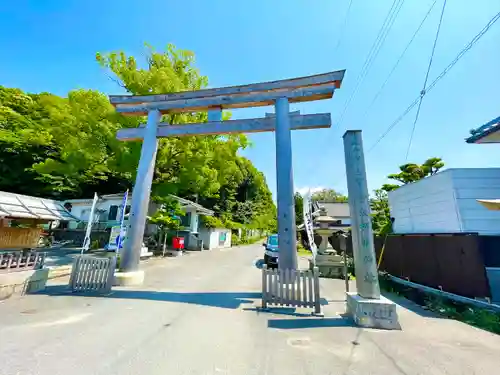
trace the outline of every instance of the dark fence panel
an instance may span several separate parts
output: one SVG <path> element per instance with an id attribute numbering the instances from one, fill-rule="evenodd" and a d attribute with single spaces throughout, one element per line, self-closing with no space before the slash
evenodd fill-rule
<path id="1" fill-rule="evenodd" d="M 485 267 L 498 267 L 500 263 L 500 237 L 482 236 L 467 234 L 419 234 L 417 235 L 391 235 L 387 237 L 380 270 L 385 271 L 394 276 L 406 279 L 424 285 L 468 297 L 492 297 L 486 273 Z M 375 250 L 378 261 L 384 242 L 384 238 L 375 238 Z M 348 237 L 347 246 L 352 251 L 352 240 Z"/>
<path id="2" fill-rule="evenodd" d="M 500 236 L 479 236 L 481 253 L 483 257 L 486 267 L 500 267 Z"/>
<path id="3" fill-rule="evenodd" d="M 71 245 L 76 246 L 83 246 L 83 242 L 85 237 L 85 230 L 79 230 L 63 229 L 59 230 L 57 229 L 52 231 L 53 236 L 56 241 L 72 241 Z M 110 234 L 110 230 L 101 230 L 97 231 L 91 231 L 91 245 L 95 240 L 99 241 L 99 247 L 101 248 L 105 246 L 109 241 Z"/>

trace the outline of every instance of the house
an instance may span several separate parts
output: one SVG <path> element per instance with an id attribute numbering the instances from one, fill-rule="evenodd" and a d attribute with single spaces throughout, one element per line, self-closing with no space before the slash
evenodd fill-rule
<path id="1" fill-rule="evenodd" d="M 394 219 L 393 226 L 394 232 L 399 234 L 432 233 L 476 233 L 484 235 L 500 235 L 500 212 L 489 210 L 477 203 L 477 199 L 497 199 L 500 195 L 500 168 L 451 168 L 413 183 L 402 186 L 395 190 L 388 193 L 389 204 L 391 215 Z"/>
<path id="2" fill-rule="evenodd" d="M 477 144 L 500 143 L 500 117 L 497 117 L 489 122 L 471 131 L 471 136 L 466 139 L 466 143 Z M 500 210 L 500 199 L 486 199 L 478 199 L 477 201 L 486 208 L 490 210 Z"/>
<path id="3" fill-rule="evenodd" d="M 497 143 L 500 143 L 500 117 L 498 117 L 485 124 L 471 131 L 471 135 L 466 140 L 467 143 L 474 144 Z"/>
<path id="4" fill-rule="evenodd" d="M 199 204 L 186 199 L 171 195 L 170 196 L 178 201 L 185 214 L 180 217 L 182 229 L 176 234 L 184 238 L 185 247 L 192 250 L 211 249 L 217 247 L 231 247 L 230 232 L 227 236 L 227 230 L 218 228 L 214 229 L 204 228 L 200 219 L 201 215 L 211 216 L 214 214 L 212 210 L 207 209 Z M 118 193 L 100 196 L 97 202 L 95 212 L 95 228 L 99 230 L 108 230 L 119 225 L 119 221 L 124 209 L 126 221 L 132 202 L 132 194 L 129 192 L 126 208 L 123 207 L 124 193 Z M 68 229 L 84 229 L 88 220 L 92 205 L 93 199 L 72 199 L 64 202 L 64 206 L 74 215 L 80 217 L 84 222 L 79 223 L 75 221 L 69 223 Z M 150 236 L 155 234 L 157 230 L 157 225 L 147 223 L 145 230 L 145 236 Z M 159 208 L 159 204 L 150 201 L 148 211 L 148 216 L 151 217 Z"/>

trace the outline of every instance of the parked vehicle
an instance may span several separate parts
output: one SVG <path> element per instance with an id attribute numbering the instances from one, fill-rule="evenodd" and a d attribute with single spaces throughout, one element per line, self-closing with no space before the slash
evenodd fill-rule
<path id="1" fill-rule="evenodd" d="M 279 254 L 278 239 L 278 234 L 273 234 L 268 236 L 265 243 L 262 244 L 265 248 L 264 261 L 268 268 L 276 268 L 278 265 Z"/>

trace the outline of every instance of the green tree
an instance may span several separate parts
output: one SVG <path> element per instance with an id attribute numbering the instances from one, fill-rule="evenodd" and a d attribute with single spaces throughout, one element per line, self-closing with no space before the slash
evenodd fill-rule
<path id="1" fill-rule="evenodd" d="M 375 234 L 379 235 L 383 235 L 392 232 L 392 223 L 390 219 L 390 213 L 388 201 L 388 195 L 386 190 L 380 189 L 375 189 L 374 192 L 374 196 L 370 198 L 370 203 L 372 218 L 372 227 Z"/>
<path id="2" fill-rule="evenodd" d="M 313 193 L 311 198 L 313 201 L 317 201 L 333 203 L 338 202 L 347 202 L 348 198 L 344 195 L 338 192 L 333 189 L 323 189 L 314 193 Z"/>
<path id="3" fill-rule="evenodd" d="M 181 227 L 180 216 L 184 216 L 185 214 L 178 201 L 170 197 L 154 197 L 153 200 L 159 204 L 159 208 L 149 220 L 149 222 L 158 226 L 160 233 L 158 244 L 162 246 L 164 251 L 165 251 L 167 236 L 169 231 L 178 231 Z"/>
<path id="4" fill-rule="evenodd" d="M 300 193 L 296 192 L 294 196 L 295 210 L 295 222 L 297 226 L 301 225 L 303 222 L 303 198 L 301 194 Z"/>
<path id="5" fill-rule="evenodd" d="M 153 190 L 158 195 L 164 195 L 170 193 L 182 196 L 202 195 L 207 196 L 217 195 L 221 186 L 228 177 L 222 165 L 226 162 L 234 165 L 238 150 L 248 145 L 248 139 L 243 135 L 223 135 L 204 136 L 176 137 L 161 139 L 157 157 Z M 165 52 L 158 52 L 146 44 L 146 65 L 142 67 L 134 56 L 128 56 L 123 52 L 113 52 L 105 54 L 96 54 L 97 61 L 115 75 L 114 80 L 123 88 L 132 94 L 141 95 L 197 90 L 204 88 L 208 85 L 208 78 L 201 75 L 195 65 L 194 53 L 178 49 L 169 43 Z M 171 124 L 180 124 L 206 121 L 207 113 L 177 113 L 164 115 L 162 120 Z M 230 114 L 224 112 L 224 118 L 228 118 Z"/>
<path id="6" fill-rule="evenodd" d="M 436 174 L 441 169 L 444 167 L 444 163 L 441 158 L 433 157 L 428 159 L 422 164 L 408 163 L 400 166 L 400 172 L 395 174 L 388 175 L 388 178 L 397 181 L 403 185 L 415 182 L 426 177 Z M 383 190 L 390 191 L 394 190 L 401 186 L 397 184 L 384 184 L 382 188 Z"/>
<path id="7" fill-rule="evenodd" d="M 384 184 L 381 188 L 374 191 L 374 195 L 370 200 L 372 215 L 372 223 L 374 232 L 379 235 L 383 235 L 392 232 L 392 223 L 390 219 L 390 213 L 387 192 L 395 190 L 404 185 L 415 182 L 426 177 L 436 174 L 444 167 L 444 163 L 441 158 L 433 157 L 428 159 L 422 164 L 409 163 L 399 166 L 400 172 L 396 174 L 389 174 L 388 178 L 399 182 L 401 184 Z"/>

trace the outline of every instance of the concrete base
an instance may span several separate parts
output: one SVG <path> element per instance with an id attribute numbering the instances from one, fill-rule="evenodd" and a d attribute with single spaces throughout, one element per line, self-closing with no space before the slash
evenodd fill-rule
<path id="1" fill-rule="evenodd" d="M 401 329 L 398 320 L 396 308 L 396 304 L 382 296 L 378 299 L 367 299 L 360 297 L 357 293 L 346 293 L 347 309 L 347 314 L 351 316 L 357 325 L 368 328 L 376 328 L 393 330 L 397 330 Z"/>
<path id="2" fill-rule="evenodd" d="M 115 272 L 113 282 L 113 286 L 125 286 L 142 285 L 144 281 L 145 276 L 144 271 L 140 270 L 139 271 L 129 272 Z"/>
<path id="3" fill-rule="evenodd" d="M 33 293 L 39 291 L 44 290 L 49 276 L 49 268 L 43 268 L 43 269 L 12 272 L 4 273 L 0 273 L 0 300 L 6 299 L 12 296 L 21 296 L 28 293 Z"/>

